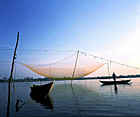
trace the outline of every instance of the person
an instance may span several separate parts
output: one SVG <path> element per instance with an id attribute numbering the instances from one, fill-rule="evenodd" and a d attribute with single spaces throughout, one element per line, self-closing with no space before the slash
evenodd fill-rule
<path id="1" fill-rule="evenodd" d="M 113 71 L 113 74 L 112 74 L 114 82 L 116 81 L 116 75 Z"/>

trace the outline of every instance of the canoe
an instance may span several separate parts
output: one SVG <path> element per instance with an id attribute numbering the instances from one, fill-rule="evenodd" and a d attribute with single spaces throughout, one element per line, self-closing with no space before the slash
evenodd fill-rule
<path id="1" fill-rule="evenodd" d="M 53 83 L 52 81 L 51 83 L 50 83 L 43 85 L 33 85 L 30 87 L 31 91 L 30 95 L 33 95 L 38 97 L 42 97 L 42 98 L 47 96 L 48 94 L 52 89 L 54 84 Z"/>
<path id="2" fill-rule="evenodd" d="M 131 80 L 126 80 L 114 81 L 116 82 L 112 81 L 101 81 L 99 82 L 103 83 L 103 85 L 107 85 L 116 84 L 127 84 L 132 80 L 130 79 Z"/>

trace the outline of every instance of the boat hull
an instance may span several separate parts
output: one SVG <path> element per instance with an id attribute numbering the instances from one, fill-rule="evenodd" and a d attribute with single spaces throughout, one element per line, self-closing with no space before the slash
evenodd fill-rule
<path id="1" fill-rule="evenodd" d="M 30 95 L 33 95 L 39 97 L 46 97 L 53 87 L 54 83 L 53 85 L 53 82 L 43 85 L 34 85 L 30 87 L 31 91 Z"/>
<path id="2" fill-rule="evenodd" d="M 107 85 L 116 84 L 127 84 L 132 80 L 123 80 L 119 81 L 114 81 L 116 82 L 112 81 L 101 81 L 99 82 L 103 83 L 103 85 Z"/>

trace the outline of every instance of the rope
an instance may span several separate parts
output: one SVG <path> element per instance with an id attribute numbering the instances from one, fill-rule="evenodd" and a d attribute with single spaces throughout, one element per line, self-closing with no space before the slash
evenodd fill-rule
<path id="1" fill-rule="evenodd" d="M 111 62 L 114 63 L 124 66 L 136 69 L 140 70 L 140 68 L 139 68 L 132 66 L 131 66 L 117 62 L 107 59 L 96 56 L 86 53 L 80 51 L 82 54 L 92 56 L 92 57 L 101 59 L 107 61 L 109 61 L 111 65 Z"/>
<path id="2" fill-rule="evenodd" d="M 124 64 L 114 61 L 104 58 L 93 55 L 80 51 L 79 52 L 85 55 L 86 55 L 93 56 L 91 57 L 102 59 L 100 60 L 104 61 L 102 60 L 109 61 L 111 65 L 111 62 L 116 64 L 117 64 L 128 67 L 140 70 L 140 68 L 139 68 L 132 66 Z M 61 52 L 62 51 L 71 52 L 78 51 L 76 50 L 41 50 L 27 49 L 18 49 L 18 51 L 46 51 L 44 52 L 54 51 Z M 0 49 L 1 50 L 14 50 L 12 49 Z M 62 60 L 60 61 L 62 61 L 68 58 L 69 57 L 66 58 Z M 6 46 L 8 45 L 4 45 L 2 46 Z M 59 60 L 58 62 L 60 62 Z M 1 44 L 0 43 L 0 45 L 1 45 Z"/>
<path id="3" fill-rule="evenodd" d="M 37 65 L 39 66 L 43 66 L 55 64 L 65 60 L 71 57 L 77 53 L 77 52 L 73 54 L 59 61 L 53 63 L 42 65 Z"/>
<path id="4" fill-rule="evenodd" d="M 8 68 L 1 73 L 0 72 L 0 76 L 10 68 L 9 66 Z"/>
<path id="5" fill-rule="evenodd" d="M 100 63 L 95 61 L 94 60 L 86 56 L 85 54 L 81 53 L 81 55 L 85 57 L 91 61 L 95 62 L 96 63 Z M 102 60 L 102 62 L 103 62 L 103 61 Z"/>
<path id="6" fill-rule="evenodd" d="M 10 62 L 11 64 L 11 61 L 0 61 L 1 62 Z"/>
<path id="7" fill-rule="evenodd" d="M 48 64 L 44 64 L 40 65 L 31 64 L 29 65 L 39 66 L 43 66 L 52 65 L 58 63 L 67 59 L 71 57 L 77 53 L 77 52 L 73 54 L 59 61 L 52 63 Z M 24 64 L 20 62 L 19 62 L 15 62 L 17 63 Z M 28 64 L 27 63 L 27 65 L 28 65 Z"/>
<path id="8" fill-rule="evenodd" d="M 15 70 L 13 82 L 13 90 L 15 90 L 15 92 L 20 101 L 23 102 L 20 98 L 15 87 L 15 83 L 16 71 L 16 63 L 15 66 Z"/>
<path id="9" fill-rule="evenodd" d="M 0 49 L 1 50 L 15 50 L 13 49 Z"/>
<path id="10" fill-rule="evenodd" d="M 87 55 L 94 56 L 92 57 L 97 58 L 108 61 L 111 63 L 111 62 L 125 66 L 129 67 L 140 70 L 140 68 L 139 68 L 132 66 L 131 66 L 117 62 L 107 59 L 93 55 L 80 51 L 82 54 Z M 41 50 L 27 49 L 16 49 L 19 51 L 46 51 L 44 52 L 55 51 L 59 52 L 64 51 L 69 52 L 78 51 L 76 50 Z M 1 50 L 15 50 L 13 49 L 0 49 Z M 0 44 L 0 45 L 8 47 L 12 48 L 9 46 Z"/>
<path id="11" fill-rule="evenodd" d="M 108 74 L 110 76 L 109 66 L 108 62 L 107 64 Z"/>
<path id="12" fill-rule="evenodd" d="M 50 51 L 55 52 L 55 51 L 59 52 L 63 51 L 70 52 L 74 52 L 78 50 L 40 50 L 28 49 L 16 49 L 19 51 L 42 51 L 49 52 Z M 4 48 L 0 49 L 1 50 L 15 50 L 13 49 L 7 49 Z"/>
<path id="13" fill-rule="evenodd" d="M 80 52 L 85 55 L 93 56 L 94 58 L 98 58 L 102 60 L 109 61 L 111 64 L 111 62 L 121 65 L 128 67 L 129 67 L 140 70 L 140 68 L 139 68 L 132 66 L 124 64 L 114 61 L 104 58 L 93 55 L 80 51 L 78 52 Z M 78 50 L 41 50 L 27 49 L 18 49 L 18 51 L 45 51 L 46 52 L 53 51 L 62 52 L 60 51 L 73 52 Z M 0 49 L 1 50 L 15 50 L 13 49 Z M 3 45 L 3 46 L 7 46 L 8 45 Z M 0 43 L 0 45 L 1 45 L 1 44 Z M 8 46 L 8 47 L 9 47 L 10 46 Z"/>
<path id="14" fill-rule="evenodd" d="M 6 45 L 0 44 L 0 46 L 6 47 L 13 48 L 13 47 Z"/>

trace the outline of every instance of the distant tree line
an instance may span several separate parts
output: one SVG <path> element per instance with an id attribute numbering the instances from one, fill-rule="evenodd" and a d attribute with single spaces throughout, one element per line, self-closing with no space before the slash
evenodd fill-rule
<path id="1" fill-rule="evenodd" d="M 46 78 L 39 78 L 27 77 L 23 77 L 25 78 L 17 79 L 13 79 L 14 82 L 30 82 L 43 81 L 51 81 L 54 79 L 48 78 L 44 77 Z M 75 80 L 79 80 L 92 79 L 110 79 L 113 77 L 111 76 L 103 76 L 99 77 L 84 77 L 76 79 L 72 79 Z M 140 73 L 139 75 L 125 75 L 127 76 L 124 75 L 116 76 L 116 78 L 133 78 L 140 77 Z M 0 79 L 0 83 L 3 82 L 8 82 L 9 78 L 3 77 L 3 79 Z"/>
<path id="2" fill-rule="evenodd" d="M 23 77 L 25 78 L 17 79 L 12 79 L 12 83 L 13 81 L 16 82 L 29 82 L 42 81 L 48 81 L 53 79 L 45 78 L 39 78 L 27 77 Z M 9 78 L 4 77 L 3 79 L 0 79 L 0 82 L 8 82 Z"/>
<path id="3" fill-rule="evenodd" d="M 140 74 L 136 75 L 124 75 L 116 76 L 116 78 L 133 78 L 140 77 Z M 111 76 L 103 76 L 99 77 L 90 77 L 93 79 L 111 79 L 113 77 Z M 88 79 L 89 79 L 89 78 L 88 77 Z"/>

